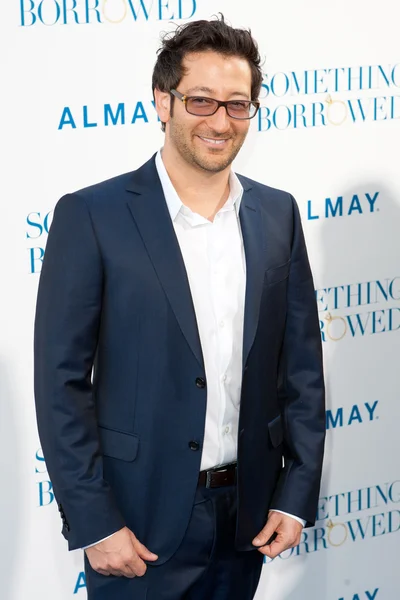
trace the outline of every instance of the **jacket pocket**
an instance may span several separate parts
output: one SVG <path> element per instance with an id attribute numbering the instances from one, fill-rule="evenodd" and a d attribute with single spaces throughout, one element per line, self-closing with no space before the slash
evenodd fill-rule
<path id="1" fill-rule="evenodd" d="M 276 448 L 283 442 L 283 431 L 281 415 L 280 414 L 268 423 L 268 428 L 271 441 L 273 447 Z"/>
<path id="2" fill-rule="evenodd" d="M 103 455 L 129 462 L 135 460 L 138 451 L 139 441 L 138 436 L 114 430 L 100 426 L 98 427 L 99 433 L 101 450 Z"/>

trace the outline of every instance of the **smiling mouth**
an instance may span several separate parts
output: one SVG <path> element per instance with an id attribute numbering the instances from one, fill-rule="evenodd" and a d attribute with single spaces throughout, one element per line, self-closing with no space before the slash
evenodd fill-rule
<path id="1" fill-rule="evenodd" d="M 215 139 L 209 138 L 202 136 L 198 136 L 200 139 L 207 143 L 217 146 L 222 145 L 228 141 L 229 139 L 230 138 L 219 139 Z"/>

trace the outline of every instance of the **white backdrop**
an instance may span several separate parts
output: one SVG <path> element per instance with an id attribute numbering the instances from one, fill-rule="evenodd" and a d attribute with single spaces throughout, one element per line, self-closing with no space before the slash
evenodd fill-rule
<path id="1" fill-rule="evenodd" d="M 329 412 L 326 459 L 317 526 L 304 532 L 300 547 L 265 565 L 256 600 L 395 600 L 400 584 L 398 561 L 400 521 L 399 412 L 400 290 L 400 180 L 399 157 L 400 123 L 400 44 L 398 34 L 400 7 L 394 0 L 307 1 L 284 0 L 266 5 L 256 0 L 10 0 L 1 8 L 0 27 L 1 61 L 1 168 L 0 423 L 1 488 L 0 493 L 0 598 L 6 600 L 63 600 L 87 598 L 80 551 L 68 554 L 36 432 L 32 384 L 32 330 L 38 278 L 53 206 L 63 194 L 137 167 L 162 145 L 163 138 L 152 103 L 151 76 L 160 32 L 186 19 L 208 18 L 220 10 L 234 26 L 250 26 L 266 59 L 261 111 L 235 167 L 239 172 L 292 193 L 299 202 L 315 279 L 326 367 Z"/>

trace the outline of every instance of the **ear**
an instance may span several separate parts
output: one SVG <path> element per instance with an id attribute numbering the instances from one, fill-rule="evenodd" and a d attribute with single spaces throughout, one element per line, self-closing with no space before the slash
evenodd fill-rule
<path id="1" fill-rule="evenodd" d="M 155 105 L 156 110 L 161 122 L 166 123 L 169 121 L 170 117 L 171 98 L 170 93 L 161 91 L 155 87 L 154 91 Z"/>

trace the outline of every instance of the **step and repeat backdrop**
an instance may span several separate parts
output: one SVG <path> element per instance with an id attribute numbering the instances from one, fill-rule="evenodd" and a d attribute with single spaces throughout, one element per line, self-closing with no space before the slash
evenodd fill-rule
<path id="1" fill-rule="evenodd" d="M 399 597 L 400 491 L 399 435 L 400 279 L 400 48 L 398 33 L 400 6 L 393 0 L 370 1 L 284 0 L 275 3 L 229 0 L 10 0 L 2 6 L 0 24 L 1 64 L 1 151 L 0 440 L 1 481 L 0 496 L 0 599 L 5 600 L 85 600 L 86 591 L 81 552 L 68 553 L 36 429 L 33 392 L 32 336 L 37 287 L 54 205 L 63 194 L 138 167 L 163 145 L 163 137 L 152 100 L 151 76 L 161 33 L 188 20 L 208 18 L 220 11 L 235 26 L 250 27 L 265 59 L 260 111 L 235 167 L 237 171 L 270 185 L 291 191 L 299 203 L 313 270 L 325 361 L 328 398 L 326 459 L 316 526 L 304 531 L 300 546 L 265 564 L 256 600 L 395 600 Z"/>

